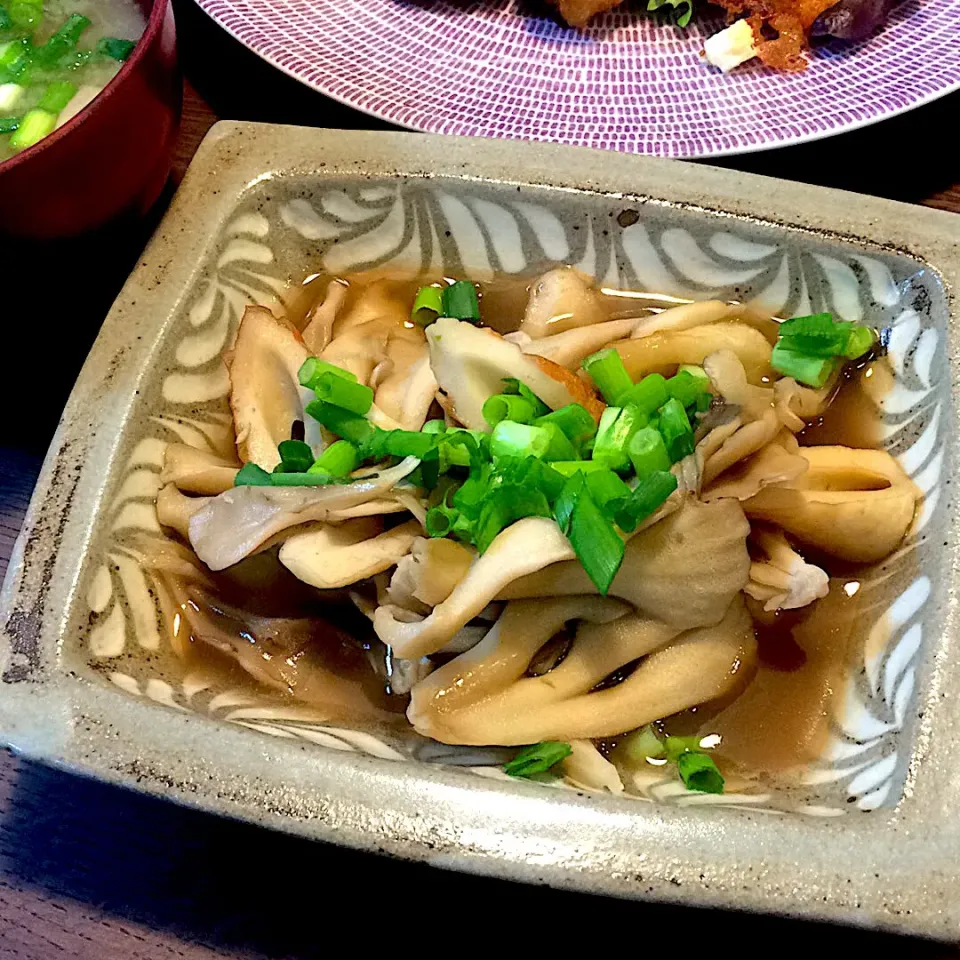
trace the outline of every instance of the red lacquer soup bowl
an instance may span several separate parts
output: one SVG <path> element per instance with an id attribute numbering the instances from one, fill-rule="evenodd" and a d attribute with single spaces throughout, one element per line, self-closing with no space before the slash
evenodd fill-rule
<path id="1" fill-rule="evenodd" d="M 137 0 L 148 20 L 145 32 L 118 74 L 87 108 L 31 148 L 0 164 L 0 234 L 44 239 L 74 236 L 125 215 L 137 216 L 146 212 L 157 198 L 168 177 L 182 101 L 182 87 L 176 59 L 175 28 L 170 0 Z"/>

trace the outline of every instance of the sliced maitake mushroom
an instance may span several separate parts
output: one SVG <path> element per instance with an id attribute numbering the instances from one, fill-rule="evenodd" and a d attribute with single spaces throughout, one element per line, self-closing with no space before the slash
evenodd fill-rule
<path id="1" fill-rule="evenodd" d="M 438 385 L 431 366 L 427 346 L 424 340 L 414 343 L 393 339 L 388 346 L 388 362 L 391 370 L 376 385 L 375 400 L 377 407 L 399 424 L 400 428 L 406 430 L 421 430 L 436 393 Z"/>
<path id="2" fill-rule="evenodd" d="M 310 353 L 293 328 L 278 319 L 266 308 L 248 305 L 243 315 L 228 366 L 231 384 L 230 404 L 236 429 L 237 447 L 241 461 L 254 463 L 270 472 L 280 461 L 278 443 L 291 437 L 291 426 L 296 419 L 304 422 L 307 434 L 305 438 L 317 454 L 323 447 L 318 424 L 304 414 L 305 405 L 313 399 L 313 394 L 299 386 L 298 371 Z"/>
<path id="3" fill-rule="evenodd" d="M 574 402 L 581 403 L 598 420 L 604 406 L 588 386 L 564 368 L 543 358 L 525 354 L 517 344 L 509 342 L 492 330 L 476 327 L 467 322 L 441 317 L 426 329 L 433 371 L 439 385 L 452 403 L 452 414 L 469 429 L 490 429 L 482 414 L 482 406 L 491 395 L 503 392 L 503 378 L 516 378 L 525 384 L 553 410 Z"/>
<path id="4" fill-rule="evenodd" d="M 686 632 L 676 639 L 678 630 L 637 615 L 579 626 L 571 650 L 555 669 L 537 677 L 524 674 L 550 623 L 549 601 L 532 601 L 536 616 L 518 615 L 519 630 L 513 622 L 510 603 L 499 622 L 499 632 L 467 653 L 440 668 L 413 690 L 408 718 L 418 731 L 446 743 L 515 745 L 547 740 L 573 740 L 612 736 L 723 696 L 739 683 L 754 659 L 755 645 L 752 622 L 738 594 L 719 624 Z M 610 687 L 595 688 L 619 668 L 642 657 L 640 664 L 627 678 Z"/>
<path id="5" fill-rule="evenodd" d="M 608 314 L 599 292 L 588 277 L 573 267 L 565 266 L 550 270 L 536 281 L 531 289 L 524 317 L 519 328 L 520 332 L 536 340 L 574 328 L 596 324 L 607 319 Z"/>
<path id="6" fill-rule="evenodd" d="M 770 613 L 779 609 L 794 609 L 806 606 L 826 596 L 829 591 L 829 576 L 820 568 L 807 562 L 788 543 L 782 531 L 755 525 L 751 533 L 751 541 L 767 559 L 753 562 L 750 569 L 750 579 L 744 590 L 752 598 L 764 604 L 764 610 Z"/>
<path id="7" fill-rule="evenodd" d="M 161 488 L 157 495 L 156 508 L 158 522 L 163 526 L 173 529 L 184 539 L 189 539 L 189 523 L 192 516 L 212 501 L 213 497 L 190 497 L 184 494 L 172 483 L 168 483 Z"/>
<path id="8" fill-rule="evenodd" d="M 607 790 L 614 794 L 622 793 L 624 789 L 619 773 L 614 765 L 604 757 L 590 740 L 572 740 L 570 744 L 572 752 L 562 763 L 562 770 L 567 779 L 574 784 L 588 789 Z"/>
<path id="9" fill-rule="evenodd" d="M 276 536 L 304 523 L 329 520 L 330 514 L 379 498 L 419 465 L 415 458 L 407 458 L 399 464 L 378 474 L 343 485 L 320 487 L 287 487 L 247 486 L 235 487 L 210 500 L 189 519 L 189 539 L 199 558 L 213 571 L 225 569 L 272 542 Z"/>
<path id="10" fill-rule="evenodd" d="M 808 470 L 789 485 L 766 487 L 742 505 L 749 517 L 774 523 L 804 542 L 836 557 L 857 562 L 876 562 L 889 555 L 903 540 L 912 522 L 921 494 L 893 457 L 885 451 L 847 448 L 842 446 L 813 446 L 799 449 L 808 464 Z"/>
<path id="11" fill-rule="evenodd" d="M 160 479 L 162 484 L 173 484 L 181 491 L 210 496 L 214 496 L 232 487 L 238 470 L 237 465 L 206 451 L 202 451 L 182 443 L 168 443 L 164 451 L 164 460 Z"/>
<path id="12" fill-rule="evenodd" d="M 733 598 L 747 582 L 750 563 L 746 543 L 749 527 L 739 503 L 733 500 L 722 500 L 706 504 L 689 498 L 681 509 L 627 541 L 623 563 L 609 591 L 611 596 L 620 597 L 648 615 L 680 629 L 717 623 L 723 616 Z M 557 564 L 506 584 L 499 596 L 504 599 L 592 594 L 597 592 L 578 560 Z"/>
<path id="13" fill-rule="evenodd" d="M 463 627 L 483 610 L 511 581 L 561 560 L 573 559 L 573 548 L 553 520 L 529 516 L 509 526 L 498 535 L 484 554 L 473 563 L 468 573 L 457 585 L 447 599 L 437 605 L 429 616 L 421 618 L 400 607 L 390 604 L 378 607 L 374 620 L 374 628 L 380 639 L 394 650 L 397 655 L 406 659 L 414 659 L 439 651 Z"/>
<path id="14" fill-rule="evenodd" d="M 436 606 L 446 600 L 460 581 L 466 576 L 477 555 L 474 551 L 452 540 L 418 537 L 413 542 L 409 553 L 399 561 L 389 586 L 388 593 L 391 604 L 411 610 L 419 611 L 424 608 Z"/>
<path id="15" fill-rule="evenodd" d="M 613 344 L 620 354 L 631 378 L 635 381 L 652 372 L 669 373 L 680 364 L 702 364 L 706 356 L 728 348 L 739 358 L 750 384 L 761 385 L 770 374 L 770 361 L 772 349 L 766 338 L 754 328 L 742 323 L 722 322 L 686 329 L 665 331 Z"/>
<path id="16" fill-rule="evenodd" d="M 381 525 L 375 518 L 364 518 L 347 522 L 337 526 L 326 524 L 315 530 L 292 536 L 285 541 L 279 552 L 279 561 L 299 579 L 321 589 L 334 589 L 358 582 L 392 567 L 406 554 L 421 531 L 419 523 L 413 520 L 384 532 L 378 532 Z"/>
<path id="17" fill-rule="evenodd" d="M 313 354 L 318 355 L 322 352 L 332 339 L 334 326 L 349 289 L 342 281 L 334 279 L 329 284 L 323 301 L 311 311 L 307 323 L 302 332 L 303 339 L 307 347 Z"/>

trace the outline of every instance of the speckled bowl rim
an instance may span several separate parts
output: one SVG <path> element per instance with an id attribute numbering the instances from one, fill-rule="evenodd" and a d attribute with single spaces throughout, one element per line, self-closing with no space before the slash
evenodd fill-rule
<path id="1" fill-rule="evenodd" d="M 957 518 L 945 532 L 947 577 L 939 602 L 942 633 L 929 639 L 918 711 L 921 718 L 903 798 L 896 807 L 830 821 L 735 810 L 680 809 L 544 790 L 535 784 L 490 782 L 450 769 L 396 763 L 278 740 L 132 698 L 66 668 L 60 655 L 72 597 L 107 480 L 118 469 L 117 444 L 151 357 L 199 272 L 204 251 L 245 190 L 281 176 L 343 177 L 442 176 L 596 191 L 645 203 L 764 222 L 918 258 L 939 276 L 956 322 L 960 218 L 943 212 L 703 166 L 561 146 L 390 133 L 363 133 L 222 122 L 205 139 L 169 211 L 114 305 L 74 388 L 43 468 L 0 598 L 0 665 L 20 664 L 23 678 L 11 683 L 8 669 L 0 702 L 0 738 L 24 755 L 75 772 L 288 832 L 455 869 L 595 893 L 826 919 L 956 940 L 960 932 L 960 777 L 951 746 L 960 737 L 960 670 L 949 663 L 956 644 Z M 957 327 L 949 330 L 951 370 L 958 360 Z"/>

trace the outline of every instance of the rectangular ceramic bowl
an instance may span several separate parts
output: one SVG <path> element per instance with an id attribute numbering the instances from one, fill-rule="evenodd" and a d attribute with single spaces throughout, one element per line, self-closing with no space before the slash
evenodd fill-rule
<path id="1" fill-rule="evenodd" d="M 112 310 L 69 401 L 13 556 L 3 596 L 1 736 L 26 756 L 290 832 L 456 868 L 602 893 L 825 918 L 953 938 L 960 932 L 960 763 L 960 664 L 955 659 L 956 538 L 950 486 L 957 440 L 951 369 L 956 363 L 955 299 L 960 218 L 940 212 L 699 166 L 544 145 L 393 134 L 352 133 L 226 123 L 209 134 L 164 221 Z M 824 309 L 886 329 L 897 381 L 880 408 L 884 441 L 925 493 L 924 507 L 904 549 L 862 578 L 870 599 L 848 694 L 834 705 L 830 741 L 799 790 L 721 797 L 687 794 L 668 780 L 637 783 L 638 798 L 617 798 L 512 781 L 458 753 L 326 724 L 315 715 L 184 673 L 160 637 L 157 612 L 163 589 L 137 563 L 137 543 L 162 537 L 153 508 L 164 444 L 175 439 L 211 450 L 228 441 L 227 378 L 220 358 L 246 302 L 270 302 L 290 277 L 312 270 L 340 273 L 376 266 L 483 278 L 493 273 L 532 274 L 555 262 L 574 263 L 607 285 L 693 298 L 718 297 L 755 301 L 785 317 Z"/>

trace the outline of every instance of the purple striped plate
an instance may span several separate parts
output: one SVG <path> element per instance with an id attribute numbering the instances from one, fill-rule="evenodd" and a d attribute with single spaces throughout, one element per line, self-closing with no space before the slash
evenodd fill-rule
<path id="1" fill-rule="evenodd" d="M 960 0 L 906 0 L 880 35 L 858 45 L 830 42 L 815 48 L 810 67 L 801 74 L 778 74 L 754 61 L 725 76 L 701 63 L 702 41 L 723 26 L 722 15 L 704 18 L 685 31 L 648 18 L 636 7 L 603 15 L 585 32 L 564 28 L 526 0 L 474 2 L 435 0 L 196 0 L 213 19 L 262 58 L 311 87 L 350 106 L 409 128 L 438 133 L 540 140 L 662 156 L 695 157 L 740 153 L 817 139 L 901 113 L 960 87 Z"/>

